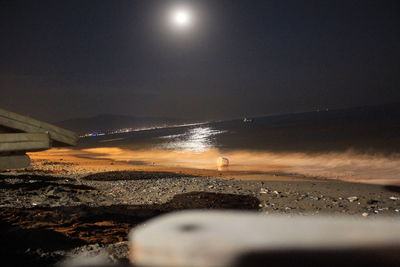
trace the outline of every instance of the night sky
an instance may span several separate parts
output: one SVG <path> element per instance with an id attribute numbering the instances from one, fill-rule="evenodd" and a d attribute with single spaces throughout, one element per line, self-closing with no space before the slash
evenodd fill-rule
<path id="1" fill-rule="evenodd" d="M 321 108 L 338 108 L 400 101 L 400 1 L 338 1 L 198 0 L 194 1 L 142 0 L 95 0 L 48 0 L 8 1 L 0 0 L 0 107 L 27 115 L 50 121 L 108 113 L 138 116 L 156 116 L 193 119 L 218 119 L 314 110 Z M 165 18 L 170 9 L 180 5 L 188 6 L 196 18 L 189 28 L 182 31 L 175 31 Z"/>

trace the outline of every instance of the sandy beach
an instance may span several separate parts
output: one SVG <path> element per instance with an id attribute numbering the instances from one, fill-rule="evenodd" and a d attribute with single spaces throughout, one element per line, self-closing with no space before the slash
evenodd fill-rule
<path id="1" fill-rule="evenodd" d="M 117 147 L 79 147 L 78 149 L 56 148 L 46 151 L 29 154 L 33 161 L 33 165 L 28 169 L 44 173 L 48 171 L 63 174 L 85 175 L 92 173 L 114 171 L 164 171 L 203 176 L 220 177 L 224 179 L 253 180 L 276 180 L 280 181 L 291 180 L 337 180 L 349 182 L 398 186 L 400 179 L 399 154 L 386 155 L 375 153 L 356 153 L 350 150 L 344 152 L 314 153 L 261 152 L 246 150 L 235 150 L 227 152 L 223 152 L 217 149 L 210 149 L 201 152 L 153 149 L 141 150 L 134 150 Z M 223 156 L 228 158 L 230 162 L 227 168 L 218 168 L 216 164 L 217 159 Z M 49 165 L 49 161 L 55 163 Z"/>
<path id="2" fill-rule="evenodd" d="M 321 215 L 352 215 L 366 220 L 380 216 L 400 217 L 400 190 L 396 186 L 355 183 L 274 172 L 260 172 L 157 166 L 157 164 L 143 164 L 90 157 L 80 150 L 68 154 L 63 150 L 50 150 L 45 152 L 31 153 L 32 165 L 27 169 L 3 172 L 0 177 L 0 222 L 2 226 L 3 257 L 17 259 L 18 264 L 28 264 L 32 266 L 51 266 L 56 263 L 64 262 L 78 255 L 105 255 L 106 260 L 114 264 L 122 264 L 127 262 L 127 234 L 130 229 L 147 220 L 163 213 L 186 209 L 229 209 L 252 210 L 267 214 L 316 216 Z"/>

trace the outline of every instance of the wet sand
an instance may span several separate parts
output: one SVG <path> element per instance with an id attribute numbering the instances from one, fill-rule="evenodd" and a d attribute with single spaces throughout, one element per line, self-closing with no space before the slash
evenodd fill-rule
<path id="1" fill-rule="evenodd" d="M 336 180 L 321 179 L 275 172 L 260 172 L 183 168 L 141 164 L 87 157 L 78 152 L 65 154 L 61 150 L 51 151 L 30 154 L 34 161 L 31 167 L 23 170 L 3 172 L 0 176 L 0 216 L 2 248 L 1 252 L 3 259 L 12 259 L 18 263 L 33 266 L 49 266 L 78 255 L 102 255 L 111 263 L 125 263 L 128 251 L 126 239 L 128 231 L 133 227 L 163 213 L 186 209 L 229 209 L 252 210 L 265 214 L 317 216 L 321 214 L 330 215 L 351 215 L 367 220 L 380 216 L 400 218 L 400 191 L 399 187 L 345 182 Z"/>
<path id="2" fill-rule="evenodd" d="M 345 152 L 311 153 L 263 152 L 240 150 L 222 151 L 218 149 L 209 149 L 203 152 L 155 149 L 141 150 L 134 150 L 116 147 L 103 147 L 83 148 L 74 149 L 52 149 L 48 151 L 29 154 L 35 160 L 34 164 L 38 163 L 37 170 L 46 170 L 51 168 L 41 165 L 39 161 L 49 161 L 61 163 L 71 163 L 68 168 L 69 174 L 84 174 L 96 172 L 133 170 L 148 171 L 170 171 L 205 176 L 220 177 L 226 179 L 251 180 L 307 180 L 311 179 L 326 180 L 338 180 L 350 182 L 387 185 L 400 185 L 400 154 L 394 154 L 387 155 L 381 154 L 362 154 L 349 150 Z M 216 162 L 219 157 L 227 157 L 230 161 L 229 168 L 217 169 Z"/>
<path id="3" fill-rule="evenodd" d="M 196 167 L 183 167 L 186 166 L 191 166 L 191 164 L 181 164 L 181 166 L 171 166 L 159 161 L 155 162 L 129 161 L 125 160 L 108 158 L 109 149 L 101 149 L 104 154 L 99 153 L 93 154 L 84 150 L 52 149 L 53 150 L 29 154 L 32 159 L 31 167 L 17 172 L 23 172 L 27 171 L 43 174 L 49 173 L 53 175 L 71 175 L 79 177 L 94 173 L 120 171 L 132 171 L 167 172 L 204 177 L 217 177 L 222 179 L 235 180 L 254 180 L 277 181 L 316 181 L 315 177 L 310 178 L 300 174 L 294 174 L 279 172 L 280 169 L 274 166 L 270 166 L 267 170 L 259 171 L 245 170 L 247 171 L 236 170 L 232 167 L 219 170 L 214 164 L 206 164 L 205 166 L 193 165 Z M 327 179 L 317 179 L 322 183 Z"/>

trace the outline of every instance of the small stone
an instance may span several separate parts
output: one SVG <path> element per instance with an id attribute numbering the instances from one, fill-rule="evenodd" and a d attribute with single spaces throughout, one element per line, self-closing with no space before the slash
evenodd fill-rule
<path id="1" fill-rule="evenodd" d="M 349 197 L 347 198 L 350 202 L 354 202 L 354 201 L 358 200 L 358 197 L 354 196 Z"/>
<path id="2" fill-rule="evenodd" d="M 260 190 L 260 194 L 266 194 L 270 191 L 269 190 L 265 188 L 261 188 Z"/>
<path id="3" fill-rule="evenodd" d="M 369 213 L 364 212 L 363 214 L 362 212 L 362 216 L 365 217 L 369 216 Z"/>

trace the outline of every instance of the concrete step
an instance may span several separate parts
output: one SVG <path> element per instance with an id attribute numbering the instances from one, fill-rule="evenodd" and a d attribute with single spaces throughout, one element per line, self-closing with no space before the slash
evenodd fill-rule
<path id="1" fill-rule="evenodd" d="M 14 169 L 21 168 L 25 168 L 29 166 L 30 162 L 30 158 L 26 155 L 25 154 L 23 155 L 17 155 L 1 156 L 0 154 L 0 170 Z"/>
<path id="2" fill-rule="evenodd" d="M 11 152 L 22 151 L 26 152 L 31 151 L 37 151 L 49 149 L 51 146 L 49 135 L 46 133 L 14 133 L 10 134 L 0 134 L 0 152 Z"/>
<path id="3" fill-rule="evenodd" d="M 48 123 L 44 122 L 25 116 L 1 109 L 0 110 L 0 127 L 4 127 L 12 130 L 17 132 L 38 133 L 48 133 L 51 139 L 57 142 L 61 145 L 76 145 L 79 138 L 77 134 L 73 132 L 56 126 Z"/>

